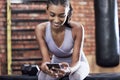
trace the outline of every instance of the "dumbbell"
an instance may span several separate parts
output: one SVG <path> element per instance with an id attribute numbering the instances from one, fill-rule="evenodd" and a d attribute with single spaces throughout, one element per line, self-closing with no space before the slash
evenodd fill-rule
<path id="1" fill-rule="evenodd" d="M 23 76 L 24 75 L 34 76 L 38 75 L 38 73 L 40 70 L 38 66 L 39 65 L 35 65 L 31 64 L 33 65 L 27 64 L 25 64 L 21 66 L 21 71 Z"/>

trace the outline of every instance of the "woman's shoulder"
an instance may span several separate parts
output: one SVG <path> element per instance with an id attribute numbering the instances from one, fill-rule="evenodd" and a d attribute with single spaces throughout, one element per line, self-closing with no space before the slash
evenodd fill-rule
<path id="1" fill-rule="evenodd" d="M 47 27 L 48 22 L 44 22 L 39 24 L 35 27 L 35 33 L 37 34 L 41 34 L 41 35 L 45 33 L 46 25 Z"/>
<path id="2" fill-rule="evenodd" d="M 84 29 L 82 24 L 78 22 L 70 21 L 70 24 L 73 31 L 83 31 Z"/>
<path id="3" fill-rule="evenodd" d="M 36 29 L 40 30 L 44 30 L 46 27 L 48 23 L 49 22 L 45 22 L 38 24 L 36 27 Z"/>

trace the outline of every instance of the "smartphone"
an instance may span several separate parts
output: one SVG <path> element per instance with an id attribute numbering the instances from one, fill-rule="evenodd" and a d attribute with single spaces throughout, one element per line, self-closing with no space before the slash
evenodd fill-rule
<path id="1" fill-rule="evenodd" d="M 47 64 L 48 68 L 51 69 L 52 67 L 56 68 L 61 69 L 61 66 L 57 63 L 53 63 L 51 64 Z"/>

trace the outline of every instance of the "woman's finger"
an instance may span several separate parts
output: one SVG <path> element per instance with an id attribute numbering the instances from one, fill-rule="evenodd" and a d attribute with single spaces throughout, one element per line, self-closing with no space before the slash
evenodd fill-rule
<path id="1" fill-rule="evenodd" d="M 58 78 L 58 74 L 53 71 L 50 71 L 49 75 L 53 77 Z"/>
<path id="2" fill-rule="evenodd" d="M 62 68 L 66 68 L 70 66 L 69 65 L 67 62 L 64 62 L 60 63 L 60 65 Z"/>
<path id="3" fill-rule="evenodd" d="M 55 69 L 57 74 L 58 74 L 58 77 L 62 77 L 65 76 L 66 73 L 65 73 L 64 69 L 53 68 Z"/>

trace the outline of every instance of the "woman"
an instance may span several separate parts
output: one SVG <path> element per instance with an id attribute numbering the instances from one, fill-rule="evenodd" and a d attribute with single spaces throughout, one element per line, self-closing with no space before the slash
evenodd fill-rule
<path id="1" fill-rule="evenodd" d="M 45 22 L 38 25 L 35 30 L 36 35 L 39 45 L 43 60 L 40 68 L 41 70 L 40 74 L 39 72 L 38 80 L 58 80 L 66 75 L 69 76 L 69 80 L 83 80 L 89 73 L 89 66 L 86 58 L 83 52 L 83 47 L 84 31 L 83 26 L 75 22 L 70 21 L 72 10 L 69 0 L 48 0 L 47 9 L 47 11 L 49 22 Z M 52 70 L 54 69 L 49 69 L 47 65 L 49 63 L 59 63 L 59 64 L 64 67 L 62 69 L 54 68 L 55 71 Z M 49 56 L 52 55 L 52 57 Z"/>

